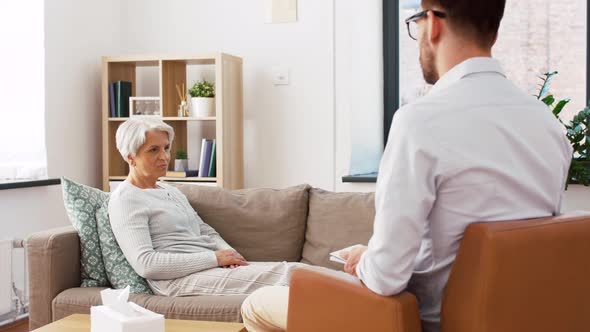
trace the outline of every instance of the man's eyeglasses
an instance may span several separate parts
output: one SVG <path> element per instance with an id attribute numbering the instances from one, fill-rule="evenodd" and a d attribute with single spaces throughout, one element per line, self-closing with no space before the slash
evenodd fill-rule
<path id="1" fill-rule="evenodd" d="M 417 21 L 427 16 L 427 14 L 430 10 L 436 17 L 443 18 L 447 17 L 446 13 L 430 9 L 426 9 L 413 15 L 409 17 L 405 20 L 410 38 L 417 40 L 418 34 L 418 26 Z"/>

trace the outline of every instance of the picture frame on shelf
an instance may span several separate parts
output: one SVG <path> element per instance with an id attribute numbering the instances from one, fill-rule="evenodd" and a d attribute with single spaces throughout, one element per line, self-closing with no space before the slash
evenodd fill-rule
<path id="1" fill-rule="evenodd" d="M 129 111 L 130 117 L 139 116 L 153 116 L 162 117 L 162 111 L 161 106 L 160 97 L 129 97 Z"/>

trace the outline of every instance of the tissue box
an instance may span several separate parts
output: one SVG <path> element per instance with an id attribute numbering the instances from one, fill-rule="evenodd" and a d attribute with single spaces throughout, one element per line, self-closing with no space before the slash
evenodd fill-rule
<path id="1" fill-rule="evenodd" d="M 114 310 L 107 306 L 91 306 L 91 332 L 165 332 L 164 316 L 153 312 L 142 307 L 132 302 L 128 302 L 134 312 L 134 316 L 130 316 L 124 315 Z"/>

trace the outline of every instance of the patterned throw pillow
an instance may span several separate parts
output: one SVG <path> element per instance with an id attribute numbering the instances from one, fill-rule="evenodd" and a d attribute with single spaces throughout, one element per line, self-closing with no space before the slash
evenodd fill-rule
<path id="1" fill-rule="evenodd" d="M 95 212 L 108 197 L 108 195 L 100 190 L 79 184 L 62 176 L 62 187 L 64 204 L 70 221 L 79 234 L 81 249 L 81 269 L 82 287 L 95 287 L 108 286 L 109 284 L 102 257 L 99 238 L 95 216 Z"/>
<path id="2" fill-rule="evenodd" d="M 125 258 L 122 251 L 119 246 L 112 231 L 108 213 L 108 197 L 96 211 L 96 217 L 102 253 L 103 258 L 108 278 L 113 288 L 118 289 L 124 288 L 129 284 L 131 293 L 153 294 L 145 279 L 138 275 Z"/>

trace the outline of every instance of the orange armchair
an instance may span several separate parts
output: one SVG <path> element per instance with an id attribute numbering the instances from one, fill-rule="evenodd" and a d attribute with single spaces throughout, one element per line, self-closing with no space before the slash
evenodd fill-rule
<path id="1" fill-rule="evenodd" d="M 441 332 L 455 332 L 590 331 L 590 212 L 580 212 L 554 217 L 523 220 L 472 224 L 467 228 L 444 293 L 441 316 Z M 406 292 L 390 297 L 380 296 L 370 291 L 357 279 L 352 277 L 301 269 L 294 272 L 291 281 L 287 332 L 345 331 L 420 332 L 421 328 L 416 297 Z"/>

